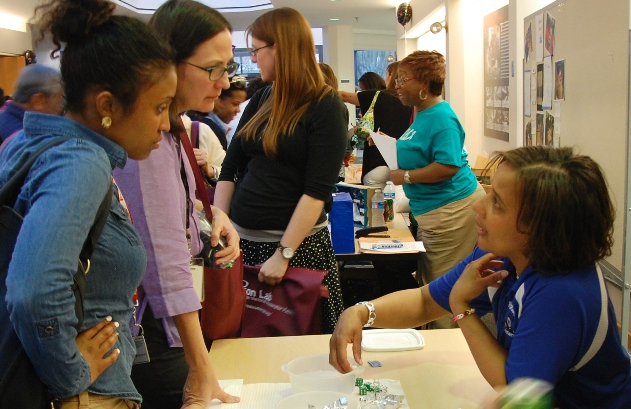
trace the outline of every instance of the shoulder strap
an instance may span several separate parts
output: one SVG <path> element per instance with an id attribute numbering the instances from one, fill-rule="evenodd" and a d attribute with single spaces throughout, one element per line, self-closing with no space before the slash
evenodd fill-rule
<path id="1" fill-rule="evenodd" d="M 45 144 L 39 149 L 31 155 L 18 171 L 4 184 L 0 190 L 0 205 L 5 205 L 13 207 L 18 196 L 19 192 L 30 169 L 39 156 L 47 150 L 64 142 L 71 138 L 60 138 L 51 141 Z"/>
<path id="2" fill-rule="evenodd" d="M 191 145 L 196 148 L 199 148 L 199 121 L 192 121 L 191 126 Z"/>
<path id="3" fill-rule="evenodd" d="M 367 112 L 372 111 L 374 111 L 374 106 L 378 98 L 380 92 L 381 91 L 377 90 L 374 96 Z"/>
<path id="4" fill-rule="evenodd" d="M 596 269 L 599 282 L 601 298 L 601 312 L 597 330 L 591 345 L 588 350 L 578 363 L 574 367 L 570 368 L 570 371 L 577 371 L 591 360 L 602 346 L 606 337 L 608 329 L 608 298 L 606 288 L 602 271 L 598 262 L 596 262 Z"/>
<path id="5" fill-rule="evenodd" d="M 198 166 L 195 166 L 196 162 L 192 146 L 185 131 L 180 134 L 181 146 L 187 156 L 194 174 L 196 184 L 196 188 L 199 193 L 199 196 L 202 203 L 208 219 L 212 221 L 212 210 L 210 206 L 210 202 L 207 194 L 202 194 L 206 191 L 205 189 L 204 178 Z M 181 119 L 180 120 L 180 124 L 182 124 Z"/>

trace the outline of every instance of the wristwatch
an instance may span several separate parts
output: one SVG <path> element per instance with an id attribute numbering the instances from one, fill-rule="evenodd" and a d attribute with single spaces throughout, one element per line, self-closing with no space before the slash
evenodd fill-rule
<path id="1" fill-rule="evenodd" d="M 404 174 L 404 183 L 407 184 L 411 184 L 410 176 L 409 171 L 410 170 L 406 170 Z"/>
<path id="2" fill-rule="evenodd" d="M 286 259 L 290 259 L 294 257 L 294 251 L 292 248 L 286 247 L 279 243 L 278 250 L 280 250 L 282 256 Z"/>

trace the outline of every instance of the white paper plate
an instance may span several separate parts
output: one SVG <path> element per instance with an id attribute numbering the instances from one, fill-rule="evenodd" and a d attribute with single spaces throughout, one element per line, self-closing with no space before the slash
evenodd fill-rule
<path id="1" fill-rule="evenodd" d="M 377 329 L 373 330 L 366 330 L 362 331 L 362 349 L 366 351 L 400 351 L 420 349 L 425 345 L 423 337 L 415 329 Z"/>

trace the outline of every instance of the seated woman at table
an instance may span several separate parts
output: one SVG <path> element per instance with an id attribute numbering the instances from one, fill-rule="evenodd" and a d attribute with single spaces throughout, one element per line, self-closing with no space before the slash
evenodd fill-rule
<path id="1" fill-rule="evenodd" d="M 554 385 L 555 408 L 631 408 L 631 367 L 629 355 L 621 343 L 614 312 L 597 262 L 611 254 L 614 211 L 600 166 L 588 157 L 574 154 L 571 148 L 554 148 L 538 146 L 521 148 L 498 154 L 492 163 L 500 163 L 492 182 L 492 190 L 473 205 L 478 226 L 478 248 L 446 275 L 419 289 L 405 290 L 379 298 L 373 302 L 351 307 L 342 314 L 330 342 L 330 363 L 340 371 L 347 372 L 351 369 L 346 357 L 347 343 L 353 343 L 354 359 L 361 364 L 361 327 L 369 325 L 388 328 L 416 327 L 452 312 L 452 320 L 459 325 L 481 373 L 493 387 L 501 387 L 517 378 L 528 377 L 545 380 Z M 496 340 L 478 317 L 490 312 L 495 314 L 499 334 Z"/>

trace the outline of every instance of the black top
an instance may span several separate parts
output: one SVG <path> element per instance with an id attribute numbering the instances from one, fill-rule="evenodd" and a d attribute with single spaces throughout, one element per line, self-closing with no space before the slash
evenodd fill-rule
<path id="1" fill-rule="evenodd" d="M 373 132 L 379 130 L 387 135 L 397 139 L 406 131 L 410 124 L 412 108 L 402 104 L 398 98 L 382 90 L 379 95 L 373 109 L 374 115 L 374 127 Z M 366 175 L 370 171 L 379 166 L 388 166 L 375 145 L 371 146 L 365 145 L 362 169 L 362 175 Z M 368 90 L 357 93 L 362 114 L 367 112 L 377 90 Z"/>
<path id="2" fill-rule="evenodd" d="M 244 136 L 237 135 L 239 130 L 253 117 L 262 102 L 262 95 L 270 95 L 269 87 L 260 90 L 254 95 L 244 111 L 223 163 L 219 181 L 234 181 L 236 175 L 245 170 L 238 182 L 231 201 L 230 218 L 237 224 L 245 228 L 260 230 L 285 230 L 301 196 L 305 194 L 326 203 L 330 202 L 341 164 L 344 157 L 347 137 L 347 109 L 339 96 L 335 93 L 329 93 L 320 100 L 313 101 L 297 125 L 294 132 L 291 136 L 283 134 L 279 135 L 276 159 L 270 159 L 265 155 L 260 137 L 266 123 L 260 128 L 257 140 L 246 140 Z M 326 216 L 323 210 L 317 223 L 323 222 Z"/>

